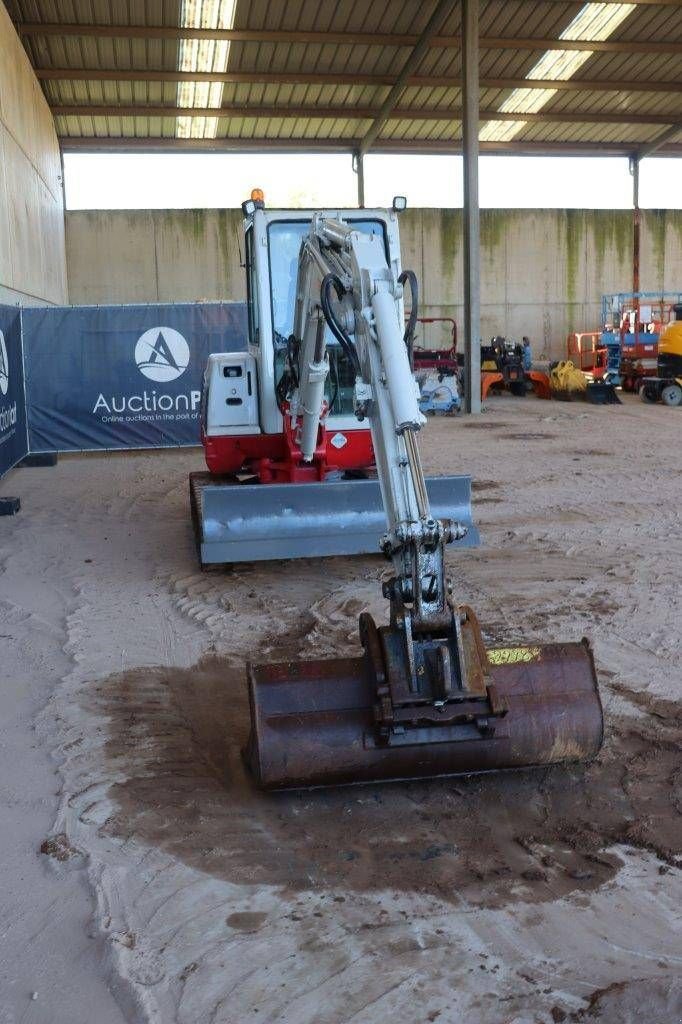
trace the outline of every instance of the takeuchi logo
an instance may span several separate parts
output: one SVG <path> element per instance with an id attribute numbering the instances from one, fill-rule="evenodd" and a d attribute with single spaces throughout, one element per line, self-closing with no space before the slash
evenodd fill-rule
<path id="1" fill-rule="evenodd" d="M 0 330 L 0 392 L 3 396 L 7 395 L 9 384 L 9 365 L 6 345 L 4 335 Z"/>
<path id="2" fill-rule="evenodd" d="M 174 381 L 182 375 L 189 365 L 190 351 L 188 342 L 178 331 L 170 327 L 161 326 L 152 328 L 143 333 L 136 343 L 134 356 L 138 369 L 149 379 L 159 382 L 167 382 Z"/>

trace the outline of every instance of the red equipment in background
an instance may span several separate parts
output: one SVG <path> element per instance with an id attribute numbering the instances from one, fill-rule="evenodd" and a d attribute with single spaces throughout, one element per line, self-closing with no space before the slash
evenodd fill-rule
<path id="1" fill-rule="evenodd" d="M 569 335 L 567 341 L 567 356 L 578 368 L 598 379 L 608 374 L 608 380 L 626 391 L 637 391 L 642 378 L 654 372 L 657 364 L 659 336 L 674 317 L 673 308 L 678 299 L 676 293 L 641 292 L 636 294 L 622 293 L 602 296 L 602 331 L 576 332 Z"/>
<path id="2" fill-rule="evenodd" d="M 424 324 L 432 324 L 439 323 L 451 325 L 448 331 L 450 335 L 451 343 L 449 348 L 430 349 L 414 345 L 413 350 L 413 370 L 436 370 L 440 381 L 445 376 L 452 376 L 457 375 L 459 367 L 457 357 L 457 328 L 455 320 L 449 317 L 418 317 L 416 322 Z"/>
<path id="3" fill-rule="evenodd" d="M 569 334 L 567 341 L 567 357 L 577 368 L 586 373 L 590 373 L 596 377 L 602 376 L 606 368 L 606 349 L 602 343 L 602 331 L 594 332 L 576 332 Z"/>

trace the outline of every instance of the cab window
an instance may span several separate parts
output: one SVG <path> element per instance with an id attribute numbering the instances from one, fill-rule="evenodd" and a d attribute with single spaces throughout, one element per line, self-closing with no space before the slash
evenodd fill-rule
<path id="1" fill-rule="evenodd" d="M 274 221 L 268 227 L 273 336 L 275 355 L 275 380 L 279 379 L 283 370 L 286 342 L 293 329 L 299 254 L 303 238 L 309 233 L 310 221 L 296 221 Z M 325 337 L 330 364 L 330 372 L 326 383 L 325 394 L 333 415 L 351 415 L 353 411 L 354 374 L 348 359 L 328 328 Z M 360 230 L 370 234 L 378 234 L 386 245 L 384 225 L 378 220 L 343 217 L 347 222 Z"/>

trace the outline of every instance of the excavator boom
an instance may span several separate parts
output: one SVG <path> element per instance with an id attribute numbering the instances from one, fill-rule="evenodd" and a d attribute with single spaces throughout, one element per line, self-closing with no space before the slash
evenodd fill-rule
<path id="1" fill-rule="evenodd" d="M 587 643 L 531 645 L 486 650 L 475 614 L 457 601 L 454 584 L 445 575 L 445 547 L 467 536 L 468 522 L 441 516 L 431 503 L 418 448 L 418 435 L 426 419 L 419 410 L 419 392 L 412 374 L 402 320 L 402 287 L 409 282 L 416 307 L 416 280 L 408 271 L 399 275 L 379 237 L 332 217 L 316 214 L 300 249 L 295 318 L 280 392 L 289 429 L 299 445 L 303 464 L 314 461 L 320 428 L 326 415 L 325 386 L 329 365 L 325 342 L 328 327 L 354 367 L 354 409 L 359 420 L 369 419 L 386 524 L 379 543 L 394 572 L 383 588 L 389 604 L 389 624 L 379 627 L 367 613 L 359 618 L 362 657 L 248 667 L 252 726 L 246 757 L 258 781 L 267 788 L 285 788 L 477 772 L 577 760 L 595 756 L 602 742 L 602 715 L 593 660 Z"/>

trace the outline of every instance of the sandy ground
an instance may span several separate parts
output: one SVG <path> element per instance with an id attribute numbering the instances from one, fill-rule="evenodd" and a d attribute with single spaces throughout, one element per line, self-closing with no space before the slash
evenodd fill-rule
<path id="1" fill-rule="evenodd" d="M 682 807 L 680 671 L 680 489 L 682 414 L 629 399 L 618 409 L 497 398 L 480 419 L 430 421 L 422 445 L 428 472 L 471 472 L 483 547 L 448 557 L 459 597 L 476 608 L 489 641 L 591 638 L 607 717 L 607 742 L 597 762 L 586 768 L 267 797 L 253 790 L 238 756 L 247 731 L 244 660 L 356 652 L 356 617 L 363 607 L 383 617 L 379 558 L 272 563 L 201 574 L 196 565 L 187 506 L 187 472 L 201 467 L 200 452 L 68 457 L 54 469 L 20 470 L 3 482 L 3 493 L 21 493 L 22 513 L 0 523 L 0 632 L 4 641 L 0 744 L 2 883 L 0 891 L 0 1023 L 29 1024 L 140 1021 L 186 1024 L 350 1024 L 461 1024 L 548 1024 L 564 1021 L 673 1023 L 682 1020 Z"/>

